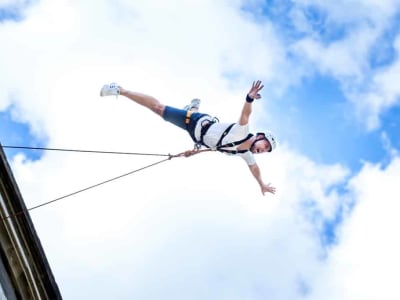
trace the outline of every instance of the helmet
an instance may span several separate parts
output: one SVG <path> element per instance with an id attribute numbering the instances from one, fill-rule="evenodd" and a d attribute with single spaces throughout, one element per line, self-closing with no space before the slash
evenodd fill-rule
<path id="1" fill-rule="evenodd" d="M 271 150 L 268 152 L 270 152 L 276 148 L 277 142 L 276 144 L 276 140 L 275 136 L 270 132 L 268 131 L 264 133 L 263 132 L 259 132 L 255 135 L 261 135 L 264 137 L 262 138 L 266 140 L 270 143 L 271 147 Z"/>

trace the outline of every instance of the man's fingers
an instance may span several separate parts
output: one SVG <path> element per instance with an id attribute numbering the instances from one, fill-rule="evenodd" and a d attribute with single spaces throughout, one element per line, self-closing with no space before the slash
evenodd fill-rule
<path id="1" fill-rule="evenodd" d="M 256 81 L 258 82 L 253 82 L 251 90 L 251 92 L 259 92 L 262 88 L 263 90 L 264 85 L 261 84 L 261 81 Z"/>
<path id="2" fill-rule="evenodd" d="M 261 85 L 261 81 L 259 80 L 255 81 L 253 81 L 252 86 L 252 88 L 257 88 Z"/>

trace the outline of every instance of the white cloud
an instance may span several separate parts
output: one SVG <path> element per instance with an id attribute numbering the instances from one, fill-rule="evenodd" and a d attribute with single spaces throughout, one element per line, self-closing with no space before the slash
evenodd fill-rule
<path id="1" fill-rule="evenodd" d="M 366 121 L 369 129 L 376 129 L 380 124 L 379 116 L 393 107 L 399 105 L 400 101 L 400 89 L 397 84 L 398 80 L 397 75 L 400 70 L 400 61 L 398 58 L 400 47 L 400 38 L 397 37 L 394 44 L 396 56 L 396 58 L 392 64 L 378 71 L 373 75 L 370 87 L 366 89 L 366 92 L 353 95 L 352 99 L 357 107 L 359 115 L 367 115 Z M 360 98 L 366 100 L 362 101 L 368 105 L 360 105 L 358 101 Z"/>
<path id="2" fill-rule="evenodd" d="M 306 37 L 297 41 L 293 45 L 293 51 L 305 60 L 306 66 L 311 74 L 315 71 L 325 75 L 332 76 L 341 82 L 342 89 L 349 101 L 354 104 L 356 115 L 360 121 L 365 125 L 367 130 L 377 129 L 380 125 L 380 117 L 383 112 L 398 104 L 398 90 L 395 78 L 398 67 L 398 58 L 386 68 L 373 68 L 370 63 L 371 56 L 375 55 L 373 48 L 378 45 L 383 34 L 391 28 L 395 17 L 400 8 L 399 1 L 341 1 L 337 2 L 317 1 L 310 1 L 297 1 L 297 5 L 293 8 L 291 13 L 292 19 L 298 30 L 307 33 Z M 321 22 L 321 26 L 316 29 L 312 27 L 313 19 L 306 19 L 304 15 L 310 7 L 317 8 L 323 17 Z M 319 31 L 322 26 L 322 32 L 328 31 L 343 30 L 343 36 L 329 40 L 325 40 Z M 393 45 L 397 58 L 398 44 L 397 38 Z"/>
<path id="3" fill-rule="evenodd" d="M 328 22 L 350 24 L 354 24 L 358 22 L 372 21 L 372 25 L 380 26 L 387 23 L 389 18 L 393 17 L 395 14 L 394 8 L 397 8 L 399 4 L 399 0 L 385 0 L 381 1 L 377 0 L 371 0 L 365 1 L 361 0 L 349 1 L 341 0 L 333 2 L 318 0 L 296 0 L 295 3 L 302 8 L 316 8 L 326 15 Z"/>
<path id="4" fill-rule="evenodd" d="M 399 275 L 400 261 L 398 254 L 400 250 L 400 240 L 396 231 L 399 226 L 397 214 L 399 207 L 397 188 L 400 177 L 400 162 L 399 157 L 395 157 L 386 168 L 379 165 L 366 164 L 359 174 L 350 181 L 350 188 L 357 202 L 351 217 L 344 223 L 339 236 L 340 245 L 332 251 L 328 260 L 327 268 L 320 276 L 315 285 L 316 288 L 312 299 L 357 299 L 375 299 L 379 298 L 396 299 L 400 296 L 397 286 L 397 279 Z"/>
<path id="5" fill-rule="evenodd" d="M 335 185 L 344 180 L 347 172 L 339 166 L 318 166 L 303 157 L 292 154 L 283 148 L 280 152 L 260 159 L 265 179 L 277 185 L 278 191 L 276 196 L 262 196 L 244 163 L 234 158 L 215 153 L 202 154 L 189 159 L 181 158 L 70 198 L 31 213 L 47 251 L 52 267 L 66 297 L 78 298 L 76 281 L 69 278 L 71 272 L 88 275 L 78 277 L 89 285 L 97 285 L 108 272 L 119 273 L 109 280 L 111 287 L 104 287 L 104 293 L 115 292 L 119 299 L 127 299 L 131 297 L 157 299 L 162 295 L 168 299 L 179 298 L 199 299 L 203 298 L 240 299 L 247 298 L 262 299 L 267 295 L 275 295 L 277 299 L 298 298 L 302 290 L 307 289 L 321 265 L 320 257 L 324 254 L 314 227 L 301 207 L 301 202 L 306 198 L 316 200 L 315 207 L 323 212 L 324 218 L 330 218 L 332 208 L 340 204 L 341 199 L 334 196 Z M 94 157 L 82 159 L 70 155 L 59 163 L 49 163 L 49 159 L 57 159 L 57 154 L 52 153 L 41 162 L 30 165 L 15 161 L 13 165 L 17 178 L 23 178 L 23 194 L 50 199 L 100 181 L 104 174 L 111 177 L 122 169 L 121 164 L 126 163 L 125 159 L 104 159 L 99 170 Z M 132 159 L 134 166 L 146 164 L 143 160 Z M 33 205 L 33 198 L 25 197 L 29 205 Z M 80 176 L 76 176 L 73 169 L 79 169 Z M 53 225 L 49 228 L 49 216 Z M 129 284 L 125 283 L 125 278 L 129 278 Z M 41 174 L 35 177 L 31 174 Z"/>
<path id="6" fill-rule="evenodd" d="M 332 220 L 337 212 L 351 203 L 338 189 L 350 176 L 346 167 L 339 165 L 320 165 L 292 151 L 283 144 L 275 154 L 258 157 L 264 179 L 278 187 L 278 195 L 262 197 L 257 184 L 242 161 L 215 153 L 202 154 L 188 159 L 178 158 L 33 211 L 32 216 L 64 297 L 74 299 L 96 298 L 143 299 L 215 299 L 297 299 L 301 294 L 316 295 L 335 274 L 347 274 L 339 261 L 337 269 L 330 269 L 340 251 L 352 250 L 347 255 L 357 255 L 345 237 L 354 234 L 351 221 L 343 225 L 341 239 L 345 248 L 338 245 L 327 267 L 321 257 L 327 254 L 319 239 L 325 220 Z M 127 88 L 149 93 L 171 105 L 182 106 L 193 97 L 202 97 L 205 111 L 216 114 L 223 120 L 236 120 L 240 111 L 242 98 L 254 76 L 259 76 L 267 83 L 286 81 L 271 89 L 279 90 L 294 82 L 304 73 L 303 66 L 292 66 L 285 58 L 285 47 L 273 25 L 267 22 L 257 25 L 239 8 L 242 2 L 188 1 L 166 1 L 161 9 L 159 1 L 134 2 L 126 1 L 43 1 L 28 9 L 25 22 L 1 24 L 0 39 L 8 41 L 2 47 L 0 82 L 0 108 L 14 104 L 18 119 L 29 123 L 38 137 L 48 137 L 50 146 L 84 149 L 115 150 L 139 152 L 176 153 L 187 149 L 193 145 L 186 133 L 165 123 L 150 112 L 123 98 L 100 98 L 98 94 L 102 84 L 115 79 Z M 19 156 L 14 158 L 12 166 L 28 207 L 45 202 L 144 166 L 162 158 L 136 156 L 132 157 L 50 152 L 34 163 Z M 353 53 L 344 42 L 324 48 L 315 41 L 305 40 L 298 45 L 323 70 L 339 76 L 362 76 L 361 60 L 353 60 L 369 42 L 366 31 L 360 33 Z M 358 200 L 368 196 L 360 191 L 363 175 L 372 172 L 378 177 L 387 174 L 388 178 L 396 178 L 395 161 L 383 172 L 367 166 L 351 183 Z M 261 104 L 253 114 L 258 126 L 267 126 L 262 120 L 269 112 L 260 110 Z M 311 202 L 321 218 L 315 222 L 302 205 Z M 343 281 L 332 287 L 332 294 L 342 291 Z M 347 67 L 338 67 L 332 63 L 337 58 Z M 323 50 L 327 56 L 318 55 Z"/>
<path id="7" fill-rule="evenodd" d="M 15 7 L 17 8 L 25 6 L 29 1 L 25 0 L 0 0 L 0 8 L 11 8 L 9 7 L 15 8 Z"/>

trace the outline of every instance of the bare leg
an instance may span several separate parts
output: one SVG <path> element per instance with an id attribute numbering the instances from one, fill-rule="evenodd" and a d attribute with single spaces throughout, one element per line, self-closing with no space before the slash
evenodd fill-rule
<path id="1" fill-rule="evenodd" d="M 120 94 L 149 109 L 160 116 L 163 117 L 165 106 L 165 105 L 161 103 L 155 98 L 151 96 L 144 94 L 123 89 L 124 88 L 120 87 Z"/>

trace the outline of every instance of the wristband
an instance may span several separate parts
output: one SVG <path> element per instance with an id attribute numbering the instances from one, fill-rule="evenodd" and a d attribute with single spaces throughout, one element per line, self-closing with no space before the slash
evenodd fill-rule
<path id="1" fill-rule="evenodd" d="M 254 100 L 255 99 L 251 98 L 250 97 L 247 93 L 246 98 L 246 102 L 251 103 L 254 101 Z"/>

